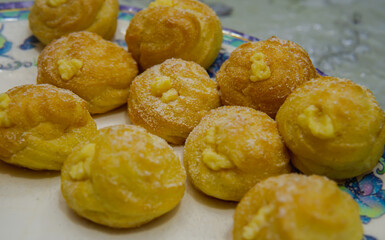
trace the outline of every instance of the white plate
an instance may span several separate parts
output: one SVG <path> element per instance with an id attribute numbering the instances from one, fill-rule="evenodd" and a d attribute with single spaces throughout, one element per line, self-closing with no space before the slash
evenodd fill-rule
<path id="1" fill-rule="evenodd" d="M 104 227 L 90 222 L 78 216 L 68 208 L 60 192 L 60 174 L 56 172 L 38 172 L 11 166 L 0 161 L 0 239 L 35 239 L 39 240 L 50 239 L 158 239 L 201 239 L 232 239 L 232 217 L 236 203 L 221 201 L 206 196 L 195 190 L 188 182 L 185 195 L 178 207 L 167 214 L 140 228 L 128 230 L 117 230 Z M 25 84 L 31 84 L 36 82 L 36 60 L 42 47 L 32 35 L 28 27 L 27 17 L 29 12 L 27 8 L 31 6 L 32 2 L 22 3 L 0 3 L 0 92 L 4 92 L 15 86 Z M 350 194 L 359 203 L 361 216 L 365 230 L 365 239 L 384 239 L 385 214 L 385 192 L 383 184 L 385 177 L 385 161 L 383 157 L 373 172 L 360 179 L 351 179 L 339 187 Z M 244 42 L 250 40 L 255 41 L 259 39 L 228 29 L 224 29 L 224 39 L 221 51 L 216 61 L 209 70 L 210 75 L 214 75 L 221 65 L 228 57 L 231 51 Z M 95 117 L 98 128 L 117 124 L 130 123 L 124 106 L 112 112 Z M 127 6 L 121 6 L 115 42 L 124 46 L 124 35 L 130 19 L 139 9 Z M 182 147 L 175 147 L 181 158 Z"/>

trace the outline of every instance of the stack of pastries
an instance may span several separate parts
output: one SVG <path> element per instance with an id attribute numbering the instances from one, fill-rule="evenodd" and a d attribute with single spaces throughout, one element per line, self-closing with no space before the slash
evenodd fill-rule
<path id="1" fill-rule="evenodd" d="M 184 194 L 186 174 L 195 187 L 205 194 L 223 200 L 240 202 L 235 211 L 233 239 L 329 239 L 361 239 L 363 235 L 358 206 L 349 195 L 340 191 L 334 181 L 358 176 L 370 172 L 377 163 L 384 150 L 385 140 L 385 115 L 371 92 L 366 88 L 346 79 L 319 76 L 307 52 L 296 43 L 274 37 L 258 42 L 245 43 L 234 50 L 218 71 L 216 81 L 211 80 L 206 71 L 216 58 L 222 43 L 221 23 L 215 13 L 205 4 L 195 0 L 156 0 L 133 17 L 125 35 L 128 51 L 106 40 L 112 38 L 116 29 L 117 2 L 112 0 L 36 0 L 29 18 L 31 30 L 43 44 L 48 44 L 39 55 L 37 84 L 16 87 L 0 95 L 0 159 L 8 163 L 36 170 L 61 170 L 61 189 L 68 206 L 81 216 L 100 224 L 117 228 L 127 228 L 140 226 L 168 212 L 180 202 Z M 134 125 L 119 125 L 97 130 L 91 114 L 105 113 L 127 103 L 128 115 Z M 184 144 L 183 165 L 169 144 L 179 145 Z M 307 175 L 292 173 L 292 166 Z"/>

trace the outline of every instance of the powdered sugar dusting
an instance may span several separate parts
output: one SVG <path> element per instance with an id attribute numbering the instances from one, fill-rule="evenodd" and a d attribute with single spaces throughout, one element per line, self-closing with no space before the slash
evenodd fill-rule
<path id="1" fill-rule="evenodd" d="M 266 114 L 247 107 L 228 106 L 218 108 L 210 111 L 194 129 L 187 139 L 184 150 L 184 163 L 194 185 L 209 195 L 228 200 L 238 200 L 250 188 L 257 182 L 269 176 L 280 174 L 290 171 L 288 154 L 279 135 L 275 121 L 270 118 Z M 213 151 L 231 161 L 236 166 L 233 168 L 216 171 L 210 170 L 202 160 L 202 154 L 208 147 Z M 210 139 L 215 139 L 214 145 L 208 143 L 205 139 L 210 134 Z"/>
<path id="2" fill-rule="evenodd" d="M 154 66 L 140 75 L 134 80 L 130 89 L 129 106 L 128 106 L 130 117 L 133 122 L 146 128 L 151 132 L 163 137 L 167 140 L 174 143 L 182 143 L 192 129 L 197 125 L 199 121 L 208 110 L 219 106 L 219 94 L 217 90 L 215 82 L 211 80 L 205 70 L 195 63 L 186 61 L 179 59 L 170 59 L 159 65 Z M 165 103 L 151 93 L 151 84 L 155 78 L 160 76 L 166 76 L 170 78 L 172 83 L 172 88 L 178 92 L 178 98 L 174 101 Z"/>

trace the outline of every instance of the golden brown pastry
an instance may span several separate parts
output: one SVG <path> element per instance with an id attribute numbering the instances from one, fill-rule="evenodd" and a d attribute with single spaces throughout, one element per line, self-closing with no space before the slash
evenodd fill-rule
<path id="1" fill-rule="evenodd" d="M 289 160 L 289 156 L 281 138 L 278 132 L 277 126 L 274 120 L 264 113 L 247 107 L 229 106 L 225 106 L 210 111 L 193 130 L 188 137 L 184 148 L 183 159 L 186 170 L 194 186 L 206 194 L 221 199 L 226 200 L 239 201 L 248 190 L 258 182 L 268 177 L 290 172 Z"/>
<path id="2" fill-rule="evenodd" d="M 147 8 L 137 13 L 132 19 L 127 30 L 125 39 L 129 50 L 142 69 L 144 70 L 154 65 L 159 64 L 170 58 L 179 58 L 196 62 L 206 69 L 213 63 L 217 56 L 221 47 L 222 39 L 222 29 L 219 19 L 213 10 L 205 4 L 199 1 L 193 0 L 157 0 L 150 4 Z"/>
<path id="3" fill-rule="evenodd" d="M 117 0 L 35 0 L 29 15 L 29 25 L 32 32 L 43 44 L 48 44 L 53 40 L 72 32 L 83 31 L 88 31 L 96 33 L 106 39 L 110 39 L 114 36 L 117 24 L 117 18 L 119 11 L 119 5 Z"/>
<path id="4" fill-rule="evenodd" d="M 78 214 L 94 222 L 116 228 L 123 228 L 136 227 L 148 222 L 174 208 L 180 201 L 184 194 L 186 173 L 177 155 L 169 145 L 162 139 L 149 133 L 145 129 L 131 125 L 118 125 L 101 129 L 96 137 L 76 152 L 69 156 L 63 166 L 61 178 L 61 187 L 63 195 L 68 205 Z"/>
<path id="5" fill-rule="evenodd" d="M 199 65 L 193 62 L 179 59 L 169 59 L 163 63 L 150 68 L 135 78 L 130 88 L 130 93 L 128 101 L 128 111 L 130 119 L 134 124 L 142 126 L 152 133 L 157 135 L 174 144 L 183 144 L 188 135 L 199 122 L 202 117 L 210 110 L 220 105 L 220 99 L 216 83 L 210 79 L 206 71 Z"/>
<path id="6" fill-rule="evenodd" d="M 37 64 L 38 74 L 37 79 L 37 83 L 48 83 L 72 91 L 87 101 L 89 113 L 101 113 L 109 111 L 127 102 L 129 87 L 132 81 L 138 73 L 137 65 L 129 53 L 119 46 L 111 42 L 105 40 L 96 34 L 89 32 L 76 32 L 63 37 L 53 42 L 45 47 L 39 56 Z"/>
<path id="7" fill-rule="evenodd" d="M 25 85 L 16 87 L 11 89 L 5 93 L 0 94 L 0 159 L 8 163 L 36 170 L 60 170 L 63 162 L 72 151 L 81 143 L 94 136 L 97 132 L 95 123 L 87 110 L 85 102 L 80 98 L 68 90 L 60 89 L 51 85 L 44 84 L 42 85 Z"/>
<path id="8" fill-rule="evenodd" d="M 293 42 L 273 37 L 264 41 L 244 43 L 231 53 L 230 57 L 221 67 L 216 76 L 217 81 L 221 92 L 221 100 L 224 105 L 234 105 L 247 106 L 267 113 L 270 117 L 274 118 L 279 108 L 283 103 L 285 99 L 295 88 L 316 76 L 316 71 L 311 60 L 305 50 L 297 44 Z"/>
<path id="9" fill-rule="evenodd" d="M 295 90 L 287 99 L 278 112 L 276 119 L 281 133 L 286 144 L 292 154 L 292 162 L 299 170 L 307 174 L 315 174 L 324 175 L 334 179 L 342 179 L 354 177 L 371 171 L 380 158 L 384 150 L 385 140 L 385 119 L 384 112 L 377 103 L 372 93 L 366 88 L 356 84 L 349 80 L 333 77 L 321 77 L 306 83 Z"/>
<path id="10" fill-rule="evenodd" d="M 286 174 L 269 178 L 257 184 L 245 195 L 238 205 L 235 212 L 234 217 L 233 240 L 284 240 L 340 240 L 344 239 L 355 240 L 361 240 L 363 236 L 363 229 L 359 213 L 359 208 L 356 202 L 346 193 L 340 190 L 336 183 L 324 177 L 314 175 L 308 176 L 296 174 Z"/>

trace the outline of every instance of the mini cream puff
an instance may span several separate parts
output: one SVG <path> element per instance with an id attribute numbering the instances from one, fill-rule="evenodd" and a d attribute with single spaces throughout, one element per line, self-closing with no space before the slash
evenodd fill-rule
<path id="1" fill-rule="evenodd" d="M 73 209 L 76 213 L 96 223 L 116 228 L 126 228 L 137 227 L 150 221 L 172 210 L 180 201 L 184 195 L 186 174 L 184 169 L 177 155 L 169 145 L 162 139 L 149 133 L 145 129 L 131 125 L 119 125 L 101 129 L 96 137 L 87 143 L 80 149 L 68 157 L 63 166 L 61 178 L 61 187 L 63 195 L 69 207 Z"/>
<path id="2" fill-rule="evenodd" d="M 294 166 L 306 174 L 312 174 L 325 175 L 333 179 L 341 179 L 350 178 L 370 172 L 376 165 L 384 150 L 385 140 L 385 119 L 384 112 L 377 103 L 373 95 L 368 89 L 349 80 L 333 77 L 320 77 L 306 83 L 295 90 L 286 100 L 279 110 L 276 118 L 280 132 L 291 153 Z"/>
<path id="3" fill-rule="evenodd" d="M 130 54 L 121 47 L 111 42 L 105 40 L 95 33 L 87 32 L 76 32 L 65 36 L 51 43 L 45 47 L 39 56 L 37 64 L 38 75 L 37 78 L 37 83 L 48 83 L 63 88 L 71 90 L 85 100 L 86 100 L 90 113 L 103 113 L 118 107 L 127 102 L 130 84 L 138 72 L 137 64 Z"/>
<path id="4" fill-rule="evenodd" d="M 296 43 L 289 41 L 280 39 L 275 36 L 264 41 L 244 43 L 232 52 L 228 60 L 225 61 L 216 75 L 216 79 L 220 88 L 221 94 L 221 100 L 224 105 L 232 105 L 247 106 L 267 113 L 270 117 L 274 118 L 279 108 L 283 103 L 287 96 L 297 87 L 318 75 L 306 51 Z"/>
<path id="5" fill-rule="evenodd" d="M 324 177 L 314 175 L 310 176 L 295 174 L 286 174 L 269 178 L 255 185 L 242 199 L 236 208 L 234 217 L 233 240 L 291 240 L 340 240 L 344 239 L 355 240 L 361 240 L 363 236 L 363 227 L 360 218 L 358 204 L 353 200 L 349 194 L 344 192 L 339 189 L 336 183 Z"/>
<path id="6" fill-rule="evenodd" d="M 60 170 L 63 162 L 67 157 L 78 145 L 92 137 L 97 133 L 96 125 L 86 108 L 86 103 L 80 98 L 68 90 L 60 89 L 51 85 L 44 84 L 42 85 L 25 85 L 16 87 L 11 89 L 5 93 L 0 94 L 0 159 L 8 163 L 36 170 Z"/>
<path id="7" fill-rule="evenodd" d="M 191 132 L 186 141 L 183 156 L 184 164 L 188 174 L 194 186 L 206 194 L 221 199 L 226 200 L 239 201 L 246 192 L 258 182 L 268 177 L 290 172 L 289 155 L 278 132 L 277 123 L 266 114 L 248 107 L 230 106 L 225 106 L 210 111 L 201 121 L 195 129 Z"/>
<path id="8" fill-rule="evenodd" d="M 188 135 L 206 113 L 210 110 L 220 106 L 220 99 L 217 87 L 216 82 L 210 79 L 206 71 L 201 66 L 194 62 L 177 59 L 169 59 L 163 63 L 150 68 L 135 78 L 130 88 L 130 92 L 128 102 L 128 111 L 131 121 L 135 124 L 143 127 L 152 133 L 161 137 L 173 144 L 183 144 Z"/>
<path id="9" fill-rule="evenodd" d="M 106 39 L 110 39 L 114 36 L 117 24 L 117 18 L 119 11 L 119 5 L 117 0 L 35 0 L 29 15 L 29 25 L 32 32 L 43 44 L 48 44 L 53 40 L 72 32 L 83 31 L 89 31 L 98 34 Z"/>
<path id="10" fill-rule="evenodd" d="M 142 71 L 154 65 L 159 64 L 170 58 L 180 58 L 186 60 L 193 61 L 201 65 L 202 67 L 207 68 L 213 63 L 217 56 L 221 47 L 222 41 L 222 29 L 220 21 L 215 12 L 208 5 L 196 0 L 156 0 L 150 4 L 147 8 L 137 13 L 132 19 L 127 30 L 125 39 L 129 50 L 140 66 Z"/>

